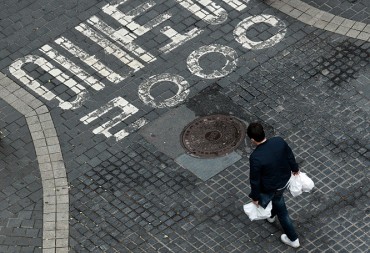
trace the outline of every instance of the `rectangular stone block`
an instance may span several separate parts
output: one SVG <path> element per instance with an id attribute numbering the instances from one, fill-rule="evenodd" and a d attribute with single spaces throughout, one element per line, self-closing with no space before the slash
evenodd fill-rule
<path id="1" fill-rule="evenodd" d="M 59 196 L 59 194 L 63 195 L 67 195 L 69 192 L 68 193 L 68 188 L 66 187 L 58 187 L 56 188 L 56 192 Z"/>
<path id="2" fill-rule="evenodd" d="M 317 27 L 321 29 L 323 29 L 327 26 L 328 22 L 321 20 L 320 20 L 316 22 L 315 25 Z"/>
<path id="3" fill-rule="evenodd" d="M 46 141 L 47 145 L 54 145 L 58 144 L 59 146 L 59 141 L 57 137 L 49 137 L 45 139 L 47 140 Z"/>
<path id="4" fill-rule="evenodd" d="M 48 149 L 46 148 L 48 147 L 40 147 L 36 148 L 36 151 L 37 155 L 42 156 L 48 155 L 49 153 Z M 39 161 L 39 162 L 40 163 L 45 163 L 40 160 Z"/>
<path id="5" fill-rule="evenodd" d="M 69 196 L 67 195 L 60 195 L 56 197 L 56 203 L 58 204 L 69 203 Z"/>
<path id="6" fill-rule="evenodd" d="M 355 23 L 352 28 L 356 30 L 361 31 L 366 27 L 366 24 L 361 22 L 355 22 Z"/>
<path id="7" fill-rule="evenodd" d="M 56 211 L 56 204 L 44 204 L 43 209 L 43 213 L 55 213 Z"/>
<path id="8" fill-rule="evenodd" d="M 63 158 L 61 153 L 52 153 L 51 152 L 50 157 L 51 162 L 62 161 L 63 161 Z"/>
<path id="9" fill-rule="evenodd" d="M 57 221 L 68 221 L 69 219 L 69 214 L 66 212 L 57 212 Z"/>
<path id="10" fill-rule="evenodd" d="M 297 18 L 302 15 L 303 11 L 302 13 L 301 11 L 297 9 L 294 9 L 288 14 L 294 18 Z"/>
<path id="11" fill-rule="evenodd" d="M 55 231 L 56 227 L 56 222 L 54 221 L 43 221 L 43 231 L 47 231 L 50 230 Z"/>
<path id="12" fill-rule="evenodd" d="M 45 105 L 41 106 L 36 109 L 37 114 L 40 114 L 49 113 L 49 111 Z"/>
<path id="13" fill-rule="evenodd" d="M 43 180 L 45 180 L 54 179 L 54 175 L 53 171 L 41 171 L 41 176 Z"/>
<path id="14" fill-rule="evenodd" d="M 312 17 L 305 13 L 302 13 L 302 15 L 298 17 L 298 20 L 302 21 L 303 23 L 307 23 L 311 21 L 312 19 Z"/>
<path id="15" fill-rule="evenodd" d="M 69 252 L 68 247 L 62 247 L 60 248 L 56 248 L 56 249 L 55 253 L 68 253 Z"/>
<path id="16" fill-rule="evenodd" d="M 58 221 L 56 224 L 56 229 L 59 230 L 67 230 L 69 229 L 69 225 L 68 221 Z"/>
<path id="17" fill-rule="evenodd" d="M 56 230 L 56 238 L 68 238 L 69 234 L 69 230 Z"/>
<path id="18" fill-rule="evenodd" d="M 357 37 L 359 39 L 366 41 L 370 41 L 370 33 L 362 32 L 358 34 Z"/>
<path id="19" fill-rule="evenodd" d="M 327 22 L 328 22 L 332 21 L 335 16 L 334 15 L 329 13 L 325 13 L 325 15 L 321 16 L 321 19 Z"/>
<path id="20" fill-rule="evenodd" d="M 331 22 L 329 23 L 328 24 L 325 28 L 327 30 L 333 32 L 337 31 L 335 30 L 340 26 L 334 23 Z"/>
<path id="21" fill-rule="evenodd" d="M 58 187 L 65 186 L 69 185 L 67 183 L 67 179 L 65 178 L 56 178 L 55 181 L 55 185 Z"/>
<path id="22" fill-rule="evenodd" d="M 44 130 L 49 129 L 53 129 L 55 128 L 53 122 L 54 121 L 49 120 L 51 121 L 47 121 L 41 122 L 41 125 Z"/>
<path id="23" fill-rule="evenodd" d="M 37 123 L 36 124 L 28 125 L 30 132 L 37 132 L 42 131 L 42 129 L 41 124 Z"/>
<path id="24" fill-rule="evenodd" d="M 44 135 L 46 138 L 51 137 L 57 137 L 57 134 L 55 128 L 47 128 L 49 129 L 44 129 Z"/>
<path id="25" fill-rule="evenodd" d="M 56 220 L 56 213 L 45 213 L 43 216 L 43 220 L 46 222 L 52 222 L 50 221 L 55 222 Z"/>
<path id="26" fill-rule="evenodd" d="M 56 244 L 56 243 L 55 239 L 46 239 L 44 240 L 43 241 L 43 248 L 46 249 L 51 248 L 55 248 Z"/>
<path id="27" fill-rule="evenodd" d="M 341 25 L 341 26 L 338 27 L 336 31 L 338 33 L 344 35 L 348 32 L 350 28 L 346 27 Z"/>
<path id="28" fill-rule="evenodd" d="M 52 189 L 56 187 L 56 185 L 54 179 L 47 179 L 49 180 L 44 180 L 43 183 L 43 188 Z"/>
<path id="29" fill-rule="evenodd" d="M 43 122 L 52 121 L 52 119 L 49 113 L 44 113 L 46 114 L 40 114 L 38 115 L 40 122 Z"/>
<path id="30" fill-rule="evenodd" d="M 340 25 L 344 22 L 344 18 L 343 18 L 339 16 L 336 16 L 330 21 L 335 24 Z"/>
<path id="31" fill-rule="evenodd" d="M 347 33 L 346 35 L 353 38 L 357 38 L 357 37 L 360 33 L 361 32 L 353 29 L 350 29 Z"/>
<path id="32" fill-rule="evenodd" d="M 43 201 L 44 205 L 55 205 L 56 203 L 56 197 L 54 196 L 44 196 Z M 45 193 L 44 195 L 46 195 Z"/>
<path id="33" fill-rule="evenodd" d="M 49 239 L 55 239 L 56 237 L 56 231 L 54 230 L 47 230 L 49 231 L 44 231 L 43 234 L 43 238 L 48 240 Z"/>
<path id="34" fill-rule="evenodd" d="M 51 145 L 47 146 L 47 147 L 50 154 L 57 153 L 61 153 L 61 150 L 59 145 Z"/>
<path id="35" fill-rule="evenodd" d="M 37 131 L 35 132 L 31 132 L 31 137 L 32 135 L 33 140 L 44 139 L 45 137 L 43 133 L 43 131 Z"/>
<path id="36" fill-rule="evenodd" d="M 42 147 L 46 146 L 46 140 L 44 139 L 37 139 L 39 140 L 34 140 L 34 144 L 35 148 Z"/>
<path id="37" fill-rule="evenodd" d="M 61 239 L 62 238 L 58 239 L 57 237 L 56 242 L 56 246 L 57 248 L 61 248 L 68 247 L 68 237 L 66 240 L 65 238 Z"/>

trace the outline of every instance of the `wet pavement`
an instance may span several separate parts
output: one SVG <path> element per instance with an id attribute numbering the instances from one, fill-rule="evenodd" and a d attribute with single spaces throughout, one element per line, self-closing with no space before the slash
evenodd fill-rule
<path id="1" fill-rule="evenodd" d="M 293 1 L 285 0 L 243 0 L 63 1 L 34 0 L 17 2 L 4 0 L 0 12 L 0 128 L 3 134 L 0 145 L 0 252 L 312 252 L 367 252 L 369 243 L 370 91 L 370 35 L 369 2 L 364 0 Z M 316 184 L 313 191 L 294 198 L 287 191 L 286 202 L 300 239 L 301 247 L 296 251 L 280 242 L 281 228 L 279 223 L 271 224 L 265 221 L 250 221 L 241 207 L 249 201 L 249 156 L 253 149 L 249 141 L 233 142 L 224 153 L 219 142 L 222 134 L 236 136 L 225 123 L 215 126 L 208 122 L 215 130 L 210 132 L 193 122 L 209 115 L 229 115 L 246 125 L 256 120 L 263 123 L 268 137 L 278 135 L 283 137 L 293 149 L 301 170 L 310 175 Z M 192 155 L 184 148 L 183 135 L 187 126 L 193 126 L 204 133 L 204 139 L 192 133 L 192 141 L 202 140 L 197 149 L 206 143 L 217 149 L 217 156 L 198 157 L 201 150 Z"/>

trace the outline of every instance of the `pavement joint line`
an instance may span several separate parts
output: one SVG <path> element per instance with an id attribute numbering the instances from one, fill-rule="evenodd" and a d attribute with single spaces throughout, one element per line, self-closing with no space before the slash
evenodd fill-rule
<path id="1" fill-rule="evenodd" d="M 68 252 L 69 232 L 69 206 L 68 183 L 64 162 L 56 131 L 50 114 L 46 106 L 40 101 L 6 76 L 0 72 L 0 87 L 6 92 L 0 92 L 0 98 L 9 104 L 15 109 L 25 116 L 34 145 L 39 166 L 40 173 L 43 192 L 43 245 L 42 247 L 43 253 L 52 252 Z M 59 229 L 63 230 L 63 233 L 58 233 Z"/>
<path id="2" fill-rule="evenodd" d="M 328 12 L 323 11 L 308 4 L 299 0 L 266 0 L 265 3 L 278 10 L 304 23 L 317 28 L 326 30 L 335 33 L 347 36 L 352 38 L 359 39 L 365 41 L 370 41 L 370 25 L 362 22 L 355 21 L 338 16 L 336 16 Z"/>

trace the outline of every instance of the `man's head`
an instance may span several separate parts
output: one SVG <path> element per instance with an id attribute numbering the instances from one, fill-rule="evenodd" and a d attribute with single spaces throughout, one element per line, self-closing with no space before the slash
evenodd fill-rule
<path id="1" fill-rule="evenodd" d="M 247 134 L 249 138 L 253 141 L 257 142 L 258 143 L 264 140 L 265 138 L 265 133 L 263 127 L 260 123 L 256 122 L 252 123 L 250 123 L 247 129 Z"/>

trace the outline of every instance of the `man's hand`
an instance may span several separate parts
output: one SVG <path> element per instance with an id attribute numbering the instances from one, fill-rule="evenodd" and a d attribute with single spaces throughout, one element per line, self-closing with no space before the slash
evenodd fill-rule
<path id="1" fill-rule="evenodd" d="M 252 201 L 258 208 L 259 204 L 258 203 L 260 202 L 256 201 L 252 200 Z"/>
<path id="2" fill-rule="evenodd" d="M 295 176 L 299 175 L 299 171 L 295 172 L 293 172 L 291 173 Z"/>

